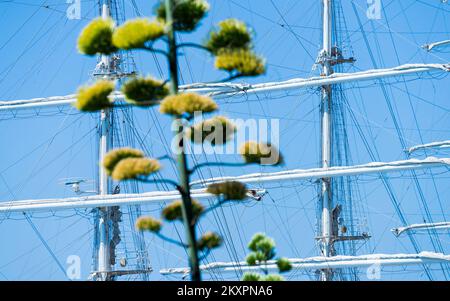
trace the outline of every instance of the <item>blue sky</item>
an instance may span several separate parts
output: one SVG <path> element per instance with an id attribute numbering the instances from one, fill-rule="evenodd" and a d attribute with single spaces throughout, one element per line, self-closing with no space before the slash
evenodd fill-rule
<path id="1" fill-rule="evenodd" d="M 81 20 L 67 20 L 65 1 L 14 1 L 0 1 L 0 101 L 72 94 L 81 85 L 89 81 L 97 60 L 77 54 L 76 41 L 78 33 L 97 13 L 96 1 L 81 1 Z M 68 107 L 0 113 L 0 201 L 75 196 L 60 183 L 71 176 L 94 180 L 97 167 L 96 125 L 98 116 L 94 114 L 81 114 Z M 348 136 L 348 163 L 361 164 L 373 161 L 368 150 L 375 154 L 376 160 L 389 161 L 405 159 L 400 134 L 407 146 L 448 139 L 450 120 L 448 100 L 448 77 L 439 72 L 384 81 L 384 90 L 377 81 L 342 85 L 341 110 L 346 129 L 339 137 Z M 371 20 L 366 17 L 367 0 L 342 1 L 342 10 L 336 20 L 340 27 L 336 32 L 345 56 L 357 58 L 356 64 L 341 66 L 344 73 L 411 63 L 448 63 L 448 50 L 428 53 L 421 48 L 423 44 L 449 39 L 449 5 L 437 0 L 381 0 L 383 7 L 380 20 Z M 321 44 L 321 9 L 319 0 L 252 0 L 238 1 L 213 0 L 209 14 L 193 34 L 179 36 L 182 41 L 204 42 L 211 27 L 221 20 L 232 17 L 244 20 L 253 29 L 255 50 L 267 59 L 267 72 L 263 77 L 241 80 L 252 83 L 318 75 L 312 68 Z M 260 202 L 225 207 L 202 221 L 199 231 L 214 230 L 224 234 L 225 245 L 210 256 L 209 261 L 242 260 L 245 256 L 247 242 L 255 232 L 263 231 L 276 239 L 279 256 L 305 257 L 318 255 L 315 240 L 317 201 L 317 186 L 311 182 L 285 182 L 254 186 L 268 189 L 269 194 Z M 233 118 L 280 119 L 280 148 L 286 159 L 286 166 L 274 168 L 215 169 L 204 172 L 204 177 L 225 174 L 233 175 L 261 171 L 276 171 L 289 168 L 310 168 L 318 166 L 320 151 L 319 92 L 313 89 L 255 95 L 218 101 L 223 115 Z M 378 175 L 347 179 L 352 189 L 352 197 L 338 200 L 346 209 L 353 208 L 353 227 L 357 233 L 368 232 L 372 237 L 368 243 L 357 245 L 357 254 L 374 253 L 415 253 L 407 236 L 395 237 L 389 231 L 402 223 Z M 0 216 L 0 279 L 18 280 L 67 279 L 22 214 Z M 421 191 L 408 173 L 388 175 L 395 198 L 409 224 L 428 221 L 427 211 L 435 222 L 448 220 L 449 195 L 448 168 L 417 173 Z M 90 272 L 93 226 L 89 209 L 30 214 L 30 218 L 64 267 L 68 256 L 77 254 L 81 259 L 83 280 Z M 134 129 L 152 156 L 165 154 L 170 136 L 170 119 L 159 116 L 157 109 L 134 109 Z M 180 60 L 183 83 L 219 80 L 227 75 L 214 70 L 212 57 L 194 49 L 186 51 Z M 149 235 L 145 235 L 150 261 L 155 272 L 149 278 L 164 280 L 180 279 L 158 275 L 159 268 L 187 266 L 185 252 Z M 442 246 L 444 253 L 449 253 L 449 232 L 440 232 L 432 240 L 428 234 L 415 234 L 421 250 L 432 251 Z M 420 267 L 409 267 L 404 272 L 402 268 L 388 268 L 382 272 L 382 279 L 428 279 Z M 135 52 L 133 56 L 140 74 L 159 76 L 159 70 L 153 57 L 147 53 Z M 130 126 L 130 121 L 119 112 L 116 144 L 131 144 L 125 139 L 136 138 L 122 126 Z M 133 255 L 132 230 L 126 213 L 122 230 L 126 244 L 120 245 L 120 252 Z M 141 15 L 151 15 L 156 1 L 135 1 Z M 239 161 L 236 155 L 197 156 L 198 160 Z M 433 280 L 444 280 L 450 274 L 438 265 L 432 267 Z M 166 225 L 163 232 L 173 237 L 182 232 L 182 225 Z M 288 279 L 314 279 L 314 274 L 296 271 L 288 275 Z M 161 206 L 152 204 L 142 207 L 144 213 L 158 216 Z M 137 16 L 131 1 L 124 0 L 127 18 Z M 212 279 L 234 279 L 236 273 L 213 275 Z M 162 175 L 173 178 L 173 168 L 167 162 Z M 427 155 L 446 156 L 448 152 L 417 154 L 420 159 Z M 164 77 L 167 68 L 162 59 L 157 57 Z M 143 191 L 155 190 L 155 186 L 142 186 Z M 365 279 L 366 271 L 361 269 L 360 278 Z M 356 15 L 363 26 L 363 36 Z"/>

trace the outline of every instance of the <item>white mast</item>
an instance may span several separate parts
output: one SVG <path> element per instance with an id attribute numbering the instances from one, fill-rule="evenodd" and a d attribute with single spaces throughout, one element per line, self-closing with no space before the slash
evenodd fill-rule
<path id="1" fill-rule="evenodd" d="M 110 207 L 103 207 L 98 209 L 97 224 L 98 241 L 95 244 L 97 256 L 97 266 L 94 266 L 96 274 L 95 280 L 104 281 L 111 280 L 107 274 L 111 271 L 110 252 L 110 240 L 109 221 Z M 110 148 L 111 142 L 111 135 L 110 112 L 109 108 L 101 111 L 100 120 L 100 135 L 99 158 L 99 195 L 108 195 L 111 191 L 111 184 L 105 171 L 101 164 L 106 154 Z M 101 55 L 101 64 L 107 68 L 107 71 L 110 71 L 110 57 L 106 55 Z M 102 9 L 102 18 L 106 19 L 110 17 L 110 9 L 107 4 L 103 4 Z M 108 79 L 108 74 L 104 76 Z"/>
<path id="2" fill-rule="evenodd" d="M 323 178 L 321 181 L 321 200 L 322 204 L 321 229 L 321 240 L 320 245 L 322 256 L 329 257 L 334 255 L 332 236 L 332 203 L 331 178 Z M 322 168 L 329 168 L 331 163 L 331 136 L 332 92 L 332 85 L 322 86 L 321 118 L 322 138 Z M 333 73 L 330 62 L 331 58 L 332 44 L 331 24 L 332 22 L 332 0 L 323 0 L 323 49 L 322 51 L 323 65 L 322 76 L 328 76 Z M 332 280 L 332 271 L 329 269 L 323 269 L 321 272 L 321 280 L 326 281 Z"/>

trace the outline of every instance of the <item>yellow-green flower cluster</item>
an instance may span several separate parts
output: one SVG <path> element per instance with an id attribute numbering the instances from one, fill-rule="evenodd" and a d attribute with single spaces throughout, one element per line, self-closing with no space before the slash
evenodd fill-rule
<path id="1" fill-rule="evenodd" d="M 144 47 L 147 42 L 156 40 L 164 35 L 164 25 L 157 21 L 152 21 L 146 18 L 137 18 L 126 22 L 115 30 L 112 39 L 113 44 L 118 48 L 127 50 L 130 49 L 140 48 Z"/>
<path id="2" fill-rule="evenodd" d="M 157 172 L 161 167 L 159 162 L 154 159 L 145 158 L 143 153 L 139 150 L 128 148 L 121 148 L 109 152 L 105 157 L 103 161 L 103 166 L 108 174 L 112 176 L 112 178 L 118 181 L 133 179 L 144 176 L 148 176 L 152 173 Z"/>
<path id="3" fill-rule="evenodd" d="M 127 158 L 121 160 L 115 167 L 112 174 L 112 178 L 115 180 L 120 181 L 124 180 L 135 179 L 142 176 L 147 176 L 151 174 L 160 170 L 160 165 L 158 161 L 154 159 L 144 158 Z"/>
<path id="4" fill-rule="evenodd" d="M 142 231 L 159 232 L 161 229 L 162 225 L 161 221 L 149 216 L 140 216 L 136 221 L 135 226 L 137 230 Z"/>
<path id="5" fill-rule="evenodd" d="M 180 116 L 184 114 L 192 114 L 199 111 L 200 112 L 207 113 L 215 111 L 218 107 L 216 103 L 209 97 L 200 95 L 195 93 L 184 93 L 180 94 L 168 96 L 161 102 L 160 109 L 160 113 L 176 116 Z"/>
<path id="6" fill-rule="evenodd" d="M 207 192 L 216 195 L 223 195 L 225 200 L 244 200 L 247 196 L 247 189 L 245 184 L 237 181 L 227 181 L 225 182 L 209 184 L 207 188 Z"/>
<path id="7" fill-rule="evenodd" d="M 216 116 L 193 126 L 189 131 L 189 135 L 191 139 L 194 143 L 202 143 L 206 141 L 210 142 L 213 145 L 217 145 L 224 144 L 231 139 L 236 131 L 236 126 L 225 117 L 221 116 Z"/>
<path id="8" fill-rule="evenodd" d="M 110 175 L 113 173 L 114 169 L 119 162 L 124 159 L 129 158 L 143 158 L 145 154 L 141 151 L 136 149 L 128 148 L 120 148 L 111 151 L 104 157 L 103 162 L 103 166 L 105 169 L 108 175 Z"/>
<path id="9" fill-rule="evenodd" d="M 181 31 L 188 32 L 194 30 L 205 15 L 209 9 L 209 5 L 207 1 L 203 0 L 173 0 L 173 26 L 176 31 Z M 160 1 L 160 4 L 157 9 L 156 13 L 159 19 L 166 21 L 166 10 L 165 1 Z"/>
<path id="10" fill-rule="evenodd" d="M 101 110 L 107 108 L 111 106 L 109 95 L 113 92 L 115 87 L 114 83 L 109 81 L 104 80 L 100 80 L 90 86 L 81 87 L 78 91 L 77 95 L 77 99 L 74 105 L 78 110 L 86 112 L 92 112 Z"/>
<path id="11" fill-rule="evenodd" d="M 215 62 L 215 67 L 229 72 L 236 71 L 243 76 L 254 76 L 263 74 L 265 71 L 265 64 L 264 59 L 256 55 L 252 50 L 248 49 L 223 49 L 218 52 Z"/>
<path id="12" fill-rule="evenodd" d="M 215 63 L 215 67 L 218 69 L 227 71 L 230 73 L 234 73 L 234 76 L 255 76 L 263 74 L 265 71 L 265 62 L 263 58 L 255 54 L 252 49 L 251 40 L 251 35 L 246 25 L 241 21 L 234 19 L 228 19 L 219 23 L 218 30 L 211 33 L 208 41 L 206 42 L 205 47 L 212 52 L 216 56 Z"/>
<path id="13" fill-rule="evenodd" d="M 150 77 L 145 78 L 136 78 L 132 79 L 125 83 L 122 88 L 122 92 L 124 93 L 126 101 L 134 105 L 141 106 L 152 106 L 158 104 L 161 99 L 165 97 L 169 94 L 169 90 L 167 86 L 161 81 L 156 80 Z"/>
<path id="14" fill-rule="evenodd" d="M 169 221 L 182 220 L 182 208 L 183 204 L 181 200 L 177 200 L 168 205 L 164 208 L 162 212 L 162 216 L 167 220 Z M 204 208 L 198 201 L 194 200 L 192 200 L 192 213 L 194 217 L 194 219 L 198 219 L 199 216 L 203 213 L 204 209 Z"/>
<path id="15" fill-rule="evenodd" d="M 222 238 L 216 233 L 212 232 L 208 232 L 203 235 L 202 236 L 197 243 L 199 250 L 203 251 L 204 250 L 208 249 L 210 250 L 219 247 L 222 243 Z"/>
<path id="16" fill-rule="evenodd" d="M 87 55 L 104 54 L 109 54 L 114 52 L 118 49 L 112 44 L 112 37 L 114 29 L 114 23 L 112 19 L 107 19 L 97 18 L 91 22 L 84 28 L 79 36 L 78 41 L 78 50 L 82 53 Z"/>
<path id="17" fill-rule="evenodd" d="M 265 165 L 275 165 L 282 164 L 283 160 L 282 156 L 275 147 L 268 143 L 259 143 L 252 141 L 248 141 L 241 146 L 240 151 L 241 156 L 243 157 L 246 163 L 255 163 Z"/>
<path id="18" fill-rule="evenodd" d="M 221 21 L 218 25 L 218 30 L 211 33 L 210 37 L 205 46 L 211 51 L 216 54 L 223 49 L 242 49 L 240 48 L 248 49 L 250 48 L 251 36 L 249 32 L 245 23 L 235 19 L 226 19 L 228 20 Z"/>

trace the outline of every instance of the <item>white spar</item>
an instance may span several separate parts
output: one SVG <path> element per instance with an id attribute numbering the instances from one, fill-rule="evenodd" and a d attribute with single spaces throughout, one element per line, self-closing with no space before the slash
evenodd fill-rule
<path id="1" fill-rule="evenodd" d="M 450 44 L 450 40 L 445 40 L 437 42 L 436 42 L 429 44 L 424 45 L 421 47 L 427 50 L 427 51 L 431 51 L 434 47 L 435 48 L 442 46 L 448 45 Z"/>
<path id="2" fill-rule="evenodd" d="M 49 211 L 70 209 L 106 207 L 128 205 L 139 205 L 151 203 L 159 203 L 167 201 L 178 200 L 180 196 L 178 191 L 155 191 L 153 192 L 131 194 L 117 194 L 85 196 L 81 197 L 62 198 L 34 200 L 25 200 L 6 202 L 0 202 L 0 213 L 24 212 L 37 211 Z M 191 190 L 192 194 L 192 198 L 199 199 L 211 198 L 215 197 L 202 188 L 203 189 L 195 189 Z M 251 193 L 247 194 L 251 197 L 255 198 L 263 196 L 267 191 L 263 189 L 254 189 Z"/>
<path id="3" fill-rule="evenodd" d="M 391 230 L 391 231 L 394 235 L 398 237 L 399 236 L 403 233 L 407 231 L 414 230 L 416 231 L 421 230 L 427 231 L 428 230 L 450 229 L 450 222 L 441 222 L 437 223 L 430 223 L 414 224 L 404 227 L 400 227 L 392 229 Z"/>
<path id="4" fill-rule="evenodd" d="M 431 148 L 450 148 L 450 140 L 446 140 L 448 141 L 441 141 L 435 142 L 419 145 L 414 146 L 407 149 L 406 152 L 411 154 L 412 153 L 419 150 Z"/>
<path id="5" fill-rule="evenodd" d="M 423 252 L 416 254 L 375 254 L 355 256 L 350 256 L 342 255 L 330 257 L 325 257 L 321 256 L 306 258 L 288 258 L 294 270 L 313 270 L 329 268 L 337 269 L 344 268 L 366 267 L 375 265 L 384 266 L 402 266 L 422 264 L 445 263 L 450 263 L 450 255 L 445 255 L 441 253 L 427 252 Z M 222 272 L 247 271 L 258 271 L 262 268 L 270 270 L 279 270 L 275 260 L 269 260 L 265 266 L 251 266 L 244 262 L 215 262 L 200 266 L 201 271 L 212 272 L 219 270 Z M 181 268 L 171 268 L 159 270 L 162 275 L 177 274 L 185 274 L 189 273 L 190 268 L 185 267 Z"/>
<path id="6" fill-rule="evenodd" d="M 390 162 L 375 162 L 362 165 L 324 168 L 304 169 L 288 170 L 280 172 L 270 173 L 258 173 L 234 177 L 221 177 L 192 182 L 191 185 L 204 185 L 215 182 L 229 180 L 236 180 L 246 183 L 260 183 L 284 180 L 309 180 L 314 179 L 358 175 L 365 174 L 394 172 L 429 168 L 450 167 L 450 158 L 437 158 L 431 157 L 422 160 L 414 159 Z M 91 196 L 67 198 L 40 200 L 28 200 L 20 201 L 0 202 L 0 213 L 5 213 L 31 211 L 49 211 L 80 208 L 90 208 L 129 205 L 140 205 L 149 203 L 162 202 L 178 199 L 179 195 L 178 191 L 155 191 L 138 194 L 123 194 L 99 196 Z M 205 198 L 212 197 L 204 188 L 192 189 L 193 198 Z M 264 190 L 256 190 L 257 193 L 263 194 Z"/>
<path id="7" fill-rule="evenodd" d="M 232 96 L 265 92 L 315 87 L 337 84 L 348 82 L 365 81 L 384 78 L 393 77 L 410 74 L 434 71 L 439 71 L 450 72 L 450 64 L 406 64 L 394 68 L 376 69 L 352 73 L 335 73 L 328 76 L 305 78 L 297 78 L 280 82 L 273 82 L 250 85 L 251 84 L 234 84 L 230 83 L 206 84 L 201 83 L 188 85 L 181 87 L 186 91 L 202 93 L 206 93 L 212 96 Z"/>
<path id="8" fill-rule="evenodd" d="M 216 182 L 220 182 L 228 180 L 233 180 L 240 181 L 244 183 L 250 183 L 267 182 L 285 180 L 312 180 L 316 179 L 367 174 L 393 172 L 408 170 L 416 170 L 429 168 L 450 166 L 450 158 L 441 158 L 429 157 L 423 160 L 413 159 L 389 162 L 374 162 L 366 164 L 353 166 L 343 166 L 326 168 L 300 169 L 290 170 L 272 173 L 257 173 L 233 177 L 233 176 L 218 177 L 192 182 L 192 185 L 205 185 Z"/>
<path id="9" fill-rule="evenodd" d="M 0 110 L 12 110 L 29 109 L 45 107 L 50 107 L 67 106 L 72 104 L 76 102 L 76 94 L 70 94 L 72 95 L 61 96 L 57 96 L 42 98 L 37 98 L 21 100 L 5 101 L 0 101 Z M 124 95 L 120 92 L 115 92 L 112 96 L 113 101 L 119 101 L 124 100 Z"/>
<path id="10" fill-rule="evenodd" d="M 394 68 L 376 69 L 352 73 L 335 73 L 329 76 L 323 77 L 299 78 L 278 82 L 272 82 L 256 84 L 234 83 L 214 83 L 212 84 L 200 83 L 185 85 L 179 88 L 185 92 L 196 92 L 213 96 L 232 97 L 237 95 L 296 89 L 315 87 L 320 87 L 325 85 L 338 84 L 347 82 L 364 81 L 398 76 L 403 75 L 435 71 L 450 72 L 450 64 L 406 64 Z M 76 101 L 75 95 L 70 95 L 66 96 L 30 99 L 26 100 L 0 101 L 0 110 L 14 110 L 56 106 L 70 105 Z M 116 91 L 112 98 L 115 100 L 124 100 L 123 94 Z"/>

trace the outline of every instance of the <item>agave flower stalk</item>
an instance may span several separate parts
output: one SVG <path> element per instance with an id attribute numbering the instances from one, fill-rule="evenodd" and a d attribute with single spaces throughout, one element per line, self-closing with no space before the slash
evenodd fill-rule
<path id="1" fill-rule="evenodd" d="M 189 171 L 185 149 L 182 121 L 181 117 L 175 117 L 175 121 L 177 124 L 176 134 L 183 137 L 178 145 L 177 165 L 179 174 L 180 187 L 183 191 L 182 196 L 182 213 L 188 244 L 189 263 L 191 271 L 191 280 L 196 281 L 201 281 L 201 275 L 199 265 L 198 247 L 196 242 L 195 223 L 195 219 L 192 210 L 192 202 L 189 185 L 190 181 Z M 178 69 L 177 46 L 176 38 L 173 23 L 173 14 L 174 0 L 165 0 L 167 30 L 168 48 L 168 54 L 170 81 L 170 93 L 174 95 L 178 94 Z"/>
<path id="2" fill-rule="evenodd" d="M 189 167 L 186 149 L 188 143 L 218 145 L 224 144 L 232 138 L 237 129 L 225 116 L 217 116 L 193 125 L 195 112 L 212 113 L 218 110 L 218 106 L 211 97 L 194 93 L 183 93 L 179 92 L 178 50 L 184 47 L 196 47 L 207 51 L 216 57 L 216 67 L 229 73 L 232 79 L 243 76 L 256 76 L 265 72 L 264 60 L 253 52 L 250 32 L 244 23 L 233 19 L 223 21 L 211 35 L 209 40 L 204 46 L 191 43 L 177 43 L 175 32 L 190 32 L 194 30 L 210 8 L 206 0 L 160 0 L 155 19 L 138 18 L 127 22 L 118 28 L 114 27 L 112 20 L 93 20 L 80 34 L 78 46 L 80 52 L 89 55 L 99 54 L 107 55 L 118 50 L 142 49 L 150 52 L 163 54 L 167 60 L 169 68 L 169 80 L 139 76 L 129 80 L 121 87 L 127 104 L 147 109 L 159 105 L 160 113 L 172 116 L 176 127 L 173 133 L 177 139 L 181 138 L 176 147 L 176 156 L 166 155 L 156 158 L 149 158 L 140 150 L 125 148 L 116 149 L 107 154 L 102 163 L 108 175 L 117 181 L 137 180 L 147 184 L 164 183 L 172 185 L 179 191 L 181 198 L 162 209 L 162 217 L 169 222 L 183 222 L 187 238 L 180 242 L 161 233 L 163 222 L 150 216 L 140 217 L 136 223 L 136 230 L 150 232 L 162 239 L 188 250 L 191 279 L 196 282 L 201 280 L 199 264 L 214 249 L 219 247 L 223 242 L 219 234 L 210 231 L 196 237 L 196 226 L 201 216 L 231 201 L 243 201 L 250 193 L 244 184 L 232 181 L 208 185 L 207 191 L 218 198 L 217 204 L 205 209 L 201 204 L 192 198 L 190 187 L 191 183 L 190 178 L 200 168 L 210 166 L 243 166 L 252 164 L 267 165 L 281 165 L 283 161 L 277 149 L 269 144 L 247 141 L 239 151 L 245 162 L 240 163 L 214 162 L 205 162 Z M 80 111 L 95 112 L 119 106 L 111 101 L 115 84 L 111 81 L 98 81 L 92 85 L 83 87 L 78 92 L 76 106 Z M 171 160 L 177 165 L 178 175 L 177 180 L 150 177 L 161 169 L 160 160 Z M 167 43 L 167 49 L 163 50 L 153 48 L 153 43 L 159 39 Z"/>

